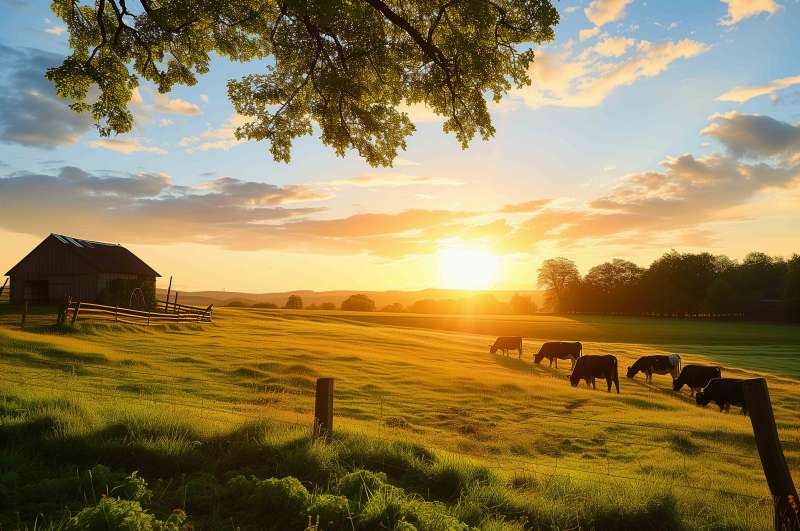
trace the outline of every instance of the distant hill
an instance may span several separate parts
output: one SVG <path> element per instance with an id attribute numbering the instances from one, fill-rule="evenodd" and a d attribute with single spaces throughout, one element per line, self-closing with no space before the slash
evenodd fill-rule
<path id="1" fill-rule="evenodd" d="M 351 295 L 362 293 L 374 300 L 378 309 L 395 302 L 407 306 L 419 300 L 430 299 L 440 300 L 445 299 L 462 299 L 482 294 L 492 294 L 500 301 L 507 301 L 516 293 L 523 295 L 530 295 L 538 306 L 542 306 L 544 293 L 539 291 L 490 290 L 480 291 L 429 288 L 415 291 L 360 291 L 346 290 L 324 291 L 302 290 L 266 293 L 257 293 L 214 291 L 180 292 L 179 297 L 179 303 L 204 305 L 212 304 L 219 305 L 226 305 L 233 301 L 239 301 L 248 305 L 267 302 L 283 306 L 290 295 L 299 295 L 303 300 L 305 306 L 327 302 L 332 302 L 338 306 Z M 163 299 L 166 294 L 166 289 L 157 289 L 158 298 Z"/>

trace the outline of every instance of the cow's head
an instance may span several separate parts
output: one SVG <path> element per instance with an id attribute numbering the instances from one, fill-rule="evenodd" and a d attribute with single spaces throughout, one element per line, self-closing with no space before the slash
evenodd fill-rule
<path id="1" fill-rule="evenodd" d="M 627 372 L 626 374 L 627 378 L 634 378 L 638 371 L 631 366 L 632 367 L 628 367 Z"/>
<path id="2" fill-rule="evenodd" d="M 534 363 L 538 364 L 543 360 L 544 356 L 544 354 L 541 349 L 540 350 L 534 357 Z"/>
<path id="3" fill-rule="evenodd" d="M 580 380 L 579 376 L 577 375 L 575 371 L 573 371 L 569 378 L 571 386 L 576 388 Z"/>
<path id="4" fill-rule="evenodd" d="M 704 407 L 711 401 L 705 395 L 703 391 L 699 391 L 695 396 L 697 404 Z"/>
<path id="5" fill-rule="evenodd" d="M 489 350 L 490 354 L 494 354 L 497 352 L 498 348 L 496 344 L 494 344 L 489 346 Z"/>

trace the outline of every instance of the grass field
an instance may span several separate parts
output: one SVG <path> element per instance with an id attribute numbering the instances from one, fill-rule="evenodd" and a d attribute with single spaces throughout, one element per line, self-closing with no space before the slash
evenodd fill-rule
<path id="1" fill-rule="evenodd" d="M 654 385 L 624 378 L 624 368 L 641 355 L 679 351 L 684 362 L 719 362 L 726 377 L 767 376 L 785 452 L 796 479 L 800 477 L 800 327 L 773 325 L 585 317 L 456 317 L 221 309 L 213 325 L 140 328 L 82 323 L 74 330 L 37 326 L 21 332 L 8 314 L 0 320 L 0 490 L 0 529 L 80 529 L 125 519 L 146 521 L 129 529 L 180 529 L 183 508 L 196 529 L 303 529 L 307 516 L 320 517 L 320 529 L 682 529 L 765 529 L 771 526 L 771 505 L 747 417 L 697 407 L 688 393 L 673 394 L 669 377 L 655 376 Z M 555 370 L 529 363 L 540 342 L 552 339 L 582 340 L 585 353 L 613 353 L 620 359 L 621 395 L 568 386 L 568 363 Z M 309 438 L 314 382 L 319 375 L 336 377 L 336 431 L 330 443 Z M 489 355 L 488 343 L 499 334 L 525 335 L 527 352 L 523 360 Z"/>

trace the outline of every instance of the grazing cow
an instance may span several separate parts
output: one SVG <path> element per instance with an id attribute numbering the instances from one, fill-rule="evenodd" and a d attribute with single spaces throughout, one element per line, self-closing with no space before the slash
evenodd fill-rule
<path id="1" fill-rule="evenodd" d="M 582 355 L 582 344 L 579 342 L 545 342 L 534 357 L 534 361 L 537 365 L 546 357 L 549 361 L 551 368 L 554 360 L 557 368 L 558 359 L 570 359 L 572 368 L 574 369 L 576 360 Z"/>
<path id="2" fill-rule="evenodd" d="M 586 355 L 577 359 L 573 370 L 570 376 L 570 383 L 573 387 L 577 386 L 580 380 L 585 379 L 587 386 L 591 385 L 593 389 L 596 389 L 595 382 L 595 378 L 605 378 L 608 386 L 608 393 L 611 389 L 612 382 L 615 384 L 618 395 L 619 393 L 618 364 L 616 356 L 610 355 Z"/>
<path id="3" fill-rule="evenodd" d="M 689 387 L 693 394 L 706 386 L 710 380 L 717 378 L 721 378 L 721 371 L 720 367 L 715 367 L 700 365 L 686 365 L 683 369 L 677 379 L 673 380 L 673 391 L 679 391 L 685 385 Z"/>
<path id="4" fill-rule="evenodd" d="M 490 348 L 490 353 L 495 354 L 498 350 L 502 351 L 504 355 L 508 355 L 508 351 L 513 350 L 518 350 L 520 360 L 523 353 L 522 337 L 508 336 L 510 337 L 498 337 L 494 343 Z"/>
<path id="5" fill-rule="evenodd" d="M 637 373 L 641 371 L 645 374 L 647 383 L 652 383 L 652 377 L 653 373 L 662 375 L 667 374 L 671 374 L 674 381 L 679 376 L 680 370 L 680 356 L 676 354 L 672 354 L 668 356 L 664 355 L 647 356 L 641 357 L 632 365 L 627 369 L 627 378 L 634 378 Z"/>
<path id="6" fill-rule="evenodd" d="M 743 380 L 731 378 L 716 378 L 709 381 L 703 390 L 697 393 L 695 397 L 697 404 L 704 407 L 711 402 L 715 402 L 719 407 L 721 411 L 729 411 L 731 405 L 740 406 L 742 414 L 747 415 L 747 406 L 744 399 Z"/>

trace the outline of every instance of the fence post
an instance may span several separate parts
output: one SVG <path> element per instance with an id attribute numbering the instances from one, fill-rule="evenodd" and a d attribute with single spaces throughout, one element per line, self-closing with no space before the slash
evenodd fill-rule
<path id="1" fill-rule="evenodd" d="M 150 326 L 150 322 L 151 312 L 152 311 L 148 310 L 147 319 L 147 326 Z"/>
<path id="2" fill-rule="evenodd" d="M 316 383 L 315 414 L 313 432 L 314 438 L 323 437 L 328 439 L 333 429 L 333 402 L 334 382 L 334 378 L 318 378 Z"/>
<path id="3" fill-rule="evenodd" d="M 81 301 L 79 299 L 77 302 L 71 322 L 71 326 L 74 326 L 76 321 L 77 320 L 81 305 Z"/>
<path id="4" fill-rule="evenodd" d="M 26 318 L 29 310 L 29 301 L 25 299 L 24 303 L 23 312 L 21 318 L 21 328 L 25 327 Z"/>
<path id="5" fill-rule="evenodd" d="M 164 312 L 167 313 L 168 311 L 169 300 L 171 291 L 172 278 L 172 274 L 170 277 L 167 294 L 166 293 Z"/>
<path id="6" fill-rule="evenodd" d="M 173 307 L 173 313 L 178 313 L 178 291 L 175 292 Z"/>
<path id="7" fill-rule="evenodd" d="M 763 377 L 743 381 L 744 398 L 750 418 L 758 451 L 767 482 L 773 498 L 775 512 L 774 523 L 775 531 L 800 531 L 800 508 L 798 504 L 798 495 L 782 451 L 766 381 Z"/>

